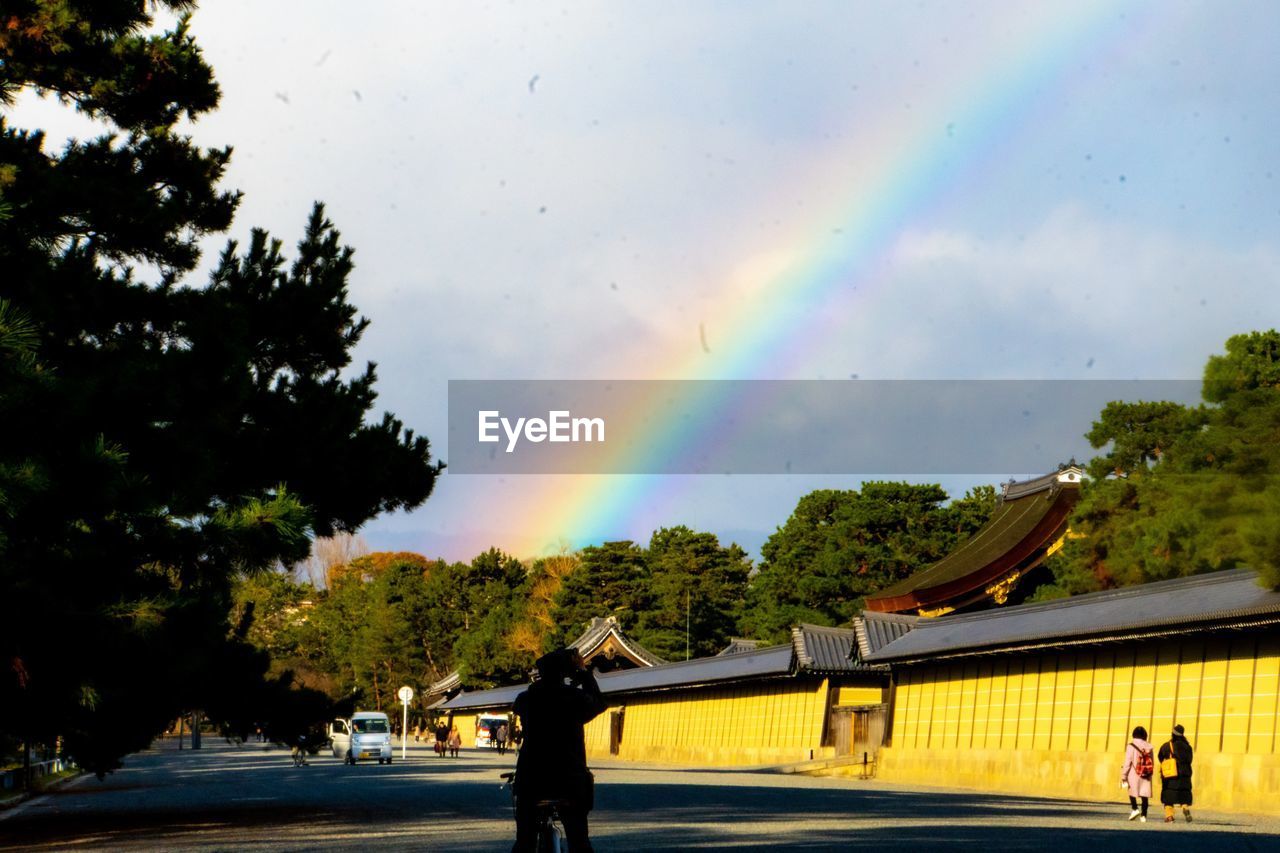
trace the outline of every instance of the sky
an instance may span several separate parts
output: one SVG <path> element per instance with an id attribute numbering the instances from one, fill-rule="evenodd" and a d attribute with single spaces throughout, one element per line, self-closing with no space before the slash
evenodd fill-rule
<path id="1" fill-rule="evenodd" d="M 1189 379 L 1231 334 L 1276 326 L 1280 305 L 1280 86 L 1280 19 L 1270 2 L 783 2 L 612 3 L 218 2 L 197 9 L 192 28 L 222 87 L 221 107 L 189 129 L 200 144 L 235 147 L 225 185 L 246 192 L 230 237 L 262 226 L 292 246 L 317 199 L 357 253 L 350 298 L 371 321 L 355 359 L 379 364 L 379 409 L 395 412 L 447 461 L 447 381 L 464 379 Z M 677 523 L 712 532 L 754 551 L 812 488 L 858 488 L 858 475 L 664 476 L 445 476 L 423 508 L 372 520 L 361 533 L 372 548 L 466 559 L 493 545 L 522 557 L 613 538 L 647 540 L 654 528 Z M 61 106 L 26 95 L 14 122 L 82 136 L 89 131 Z M 1041 472 L 994 471 L 982 476 L 911 476 L 960 493 L 971 485 Z M 703 441 L 723 413 L 701 405 Z M 1043 471 L 1063 460 L 1046 450 Z M 1080 412 L 1081 434 L 1096 412 Z"/>

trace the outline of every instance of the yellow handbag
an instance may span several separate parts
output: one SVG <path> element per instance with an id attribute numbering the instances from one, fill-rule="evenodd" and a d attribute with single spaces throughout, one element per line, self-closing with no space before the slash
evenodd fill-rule
<path id="1" fill-rule="evenodd" d="M 1166 746 L 1169 750 L 1169 757 L 1160 762 L 1160 769 L 1162 778 L 1173 778 L 1178 776 L 1177 762 L 1174 756 L 1171 743 L 1167 743 Z"/>

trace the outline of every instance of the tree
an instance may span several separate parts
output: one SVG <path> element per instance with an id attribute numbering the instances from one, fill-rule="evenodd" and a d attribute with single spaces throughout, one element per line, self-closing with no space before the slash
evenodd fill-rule
<path id="1" fill-rule="evenodd" d="M 37 393 L 42 405 L 6 427 L 0 543 L 0 596 L 19 603 L 0 626 L 0 731 L 50 743 L 60 734 L 80 763 L 102 773 L 182 711 L 217 704 L 215 670 L 249 649 L 228 627 L 231 577 L 304 558 L 311 536 L 353 531 L 380 511 L 418 506 L 430 495 L 437 472 L 426 443 L 389 414 L 367 423 L 375 398 L 373 365 L 347 379 L 350 354 L 367 325 L 346 298 L 354 257 L 317 204 L 291 264 L 271 237 L 255 230 L 243 250 L 230 243 L 205 286 L 183 282 L 198 261 L 200 239 L 227 230 L 240 195 L 218 187 L 231 150 L 200 148 L 174 128 L 215 108 L 220 93 L 183 17 L 172 31 L 152 32 L 149 8 L 188 9 L 189 3 L 119 0 L 8 3 L 0 36 L 0 97 L 6 107 L 25 86 L 51 93 L 100 124 L 103 135 L 47 152 L 43 134 L 0 124 L 0 297 L 31 330 L 25 351 L 50 381 L 5 370 L 5 401 Z"/>
<path id="2" fill-rule="evenodd" d="M 565 578 L 576 571 L 580 564 L 579 556 L 566 546 L 557 554 L 535 560 L 530 567 L 524 589 L 520 593 L 525 606 L 521 619 L 511 628 L 510 642 L 514 651 L 528 655 L 531 660 L 535 660 L 542 654 L 552 650 L 550 646 L 557 631 L 555 619 L 556 601 Z"/>
<path id="3" fill-rule="evenodd" d="M 1167 402 L 1109 403 L 1087 436 L 1095 447 L 1108 449 L 1089 464 L 1092 481 L 1088 483 L 1069 523 L 1081 537 L 1072 540 L 1049 562 L 1056 581 L 1040 597 L 1067 595 L 1242 566 L 1257 568 L 1264 583 L 1280 588 L 1280 400 L 1280 334 L 1273 330 L 1233 336 L 1226 343 L 1226 354 L 1211 356 L 1205 369 L 1202 406 L 1186 407 Z"/>
<path id="4" fill-rule="evenodd" d="M 639 613 L 635 635 L 642 645 L 664 658 L 675 660 L 712 655 L 724 648 L 734 634 L 743 605 L 751 563 L 744 550 L 734 543 L 724 548 L 713 534 L 696 532 L 684 526 L 659 529 L 652 536 L 646 554 L 649 580 L 646 592 L 644 609 Z"/>
<path id="5" fill-rule="evenodd" d="M 555 618 L 557 629 L 551 636 L 551 646 L 561 647 L 577 638 L 596 617 L 616 616 L 622 630 L 629 631 L 636 625 L 639 613 L 644 608 L 649 575 L 644 550 L 631 541 L 614 541 L 582 549 L 576 569 L 564 577 L 556 599 Z"/>
<path id="6" fill-rule="evenodd" d="M 363 537 L 352 533 L 338 532 L 331 536 L 317 537 L 313 540 L 308 557 L 294 566 L 293 571 L 296 576 L 307 581 L 315 588 L 326 588 L 330 585 L 332 572 L 350 564 L 357 558 L 369 553 L 369 548 Z"/>
<path id="7" fill-rule="evenodd" d="M 861 609 L 863 598 L 931 564 L 984 523 L 995 506 L 994 488 L 982 486 L 944 508 L 947 495 L 940 486 L 868 481 L 860 490 L 819 490 L 802 497 L 789 520 L 768 539 L 762 549 L 763 563 L 750 585 L 742 625 L 746 635 L 781 643 L 792 625 L 804 622 L 832 626 L 846 624 Z"/>
<path id="8" fill-rule="evenodd" d="M 513 647 L 510 636 L 527 608 L 527 571 L 520 561 L 496 549 L 490 549 L 476 557 L 462 574 L 465 608 L 463 630 L 458 633 L 454 647 L 457 666 L 465 684 L 472 687 L 488 687 L 522 680 L 532 666 L 533 657 Z"/>

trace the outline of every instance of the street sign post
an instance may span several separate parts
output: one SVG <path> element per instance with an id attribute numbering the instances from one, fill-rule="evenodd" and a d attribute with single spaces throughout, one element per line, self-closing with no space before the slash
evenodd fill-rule
<path id="1" fill-rule="evenodd" d="M 413 700 L 414 692 L 410 686 L 402 686 L 398 692 L 398 696 L 402 703 L 403 707 L 402 740 L 402 761 L 406 760 L 407 750 L 407 714 L 409 703 Z"/>

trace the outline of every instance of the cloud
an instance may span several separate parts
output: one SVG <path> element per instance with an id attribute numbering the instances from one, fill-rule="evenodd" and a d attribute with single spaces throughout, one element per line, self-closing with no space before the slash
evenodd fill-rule
<path id="1" fill-rule="evenodd" d="M 828 350 L 826 359 L 844 358 L 863 377 L 1032 378 L 1198 378 L 1208 355 L 1219 351 L 1228 336 L 1275 322 L 1260 306 L 1275 305 L 1275 287 L 1280 278 L 1280 253 L 1273 244 L 1231 247 L 1131 221 L 1103 218 L 1072 204 L 1060 207 L 1020 236 L 981 236 L 955 227 L 908 231 L 898 239 L 886 268 L 863 301 L 848 301 L 840 337 L 850 342 L 839 355 Z M 889 346 L 882 346 L 885 328 L 895 330 Z"/>

